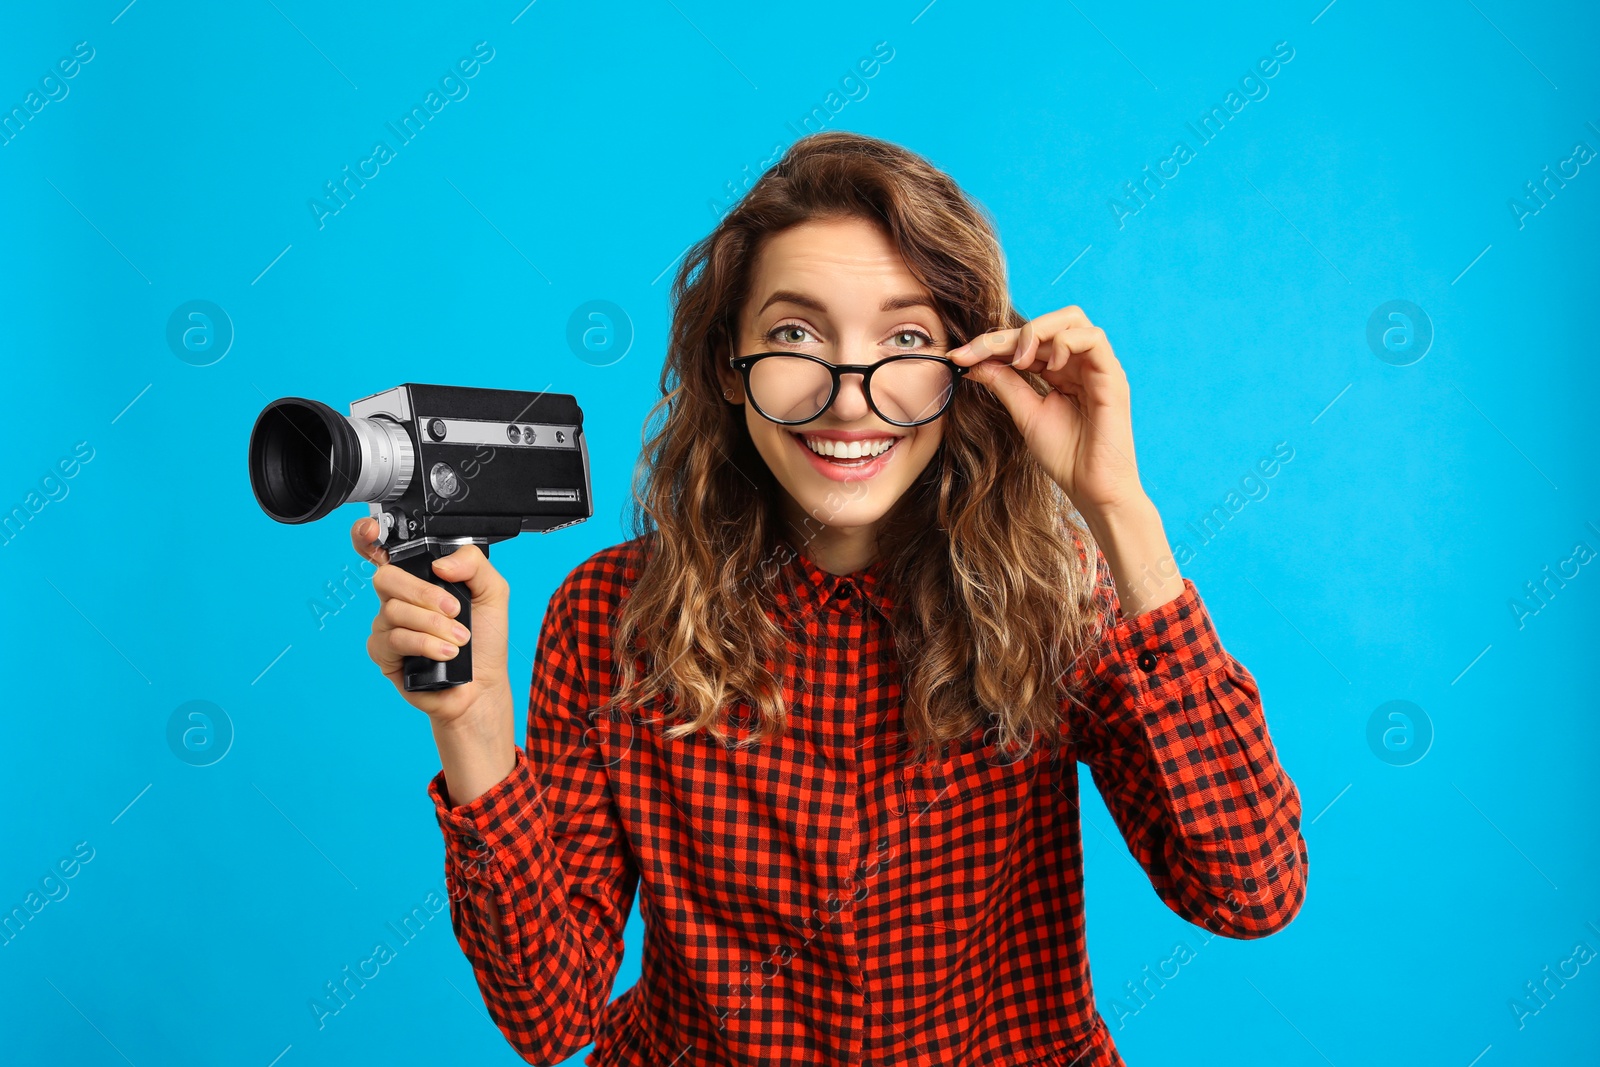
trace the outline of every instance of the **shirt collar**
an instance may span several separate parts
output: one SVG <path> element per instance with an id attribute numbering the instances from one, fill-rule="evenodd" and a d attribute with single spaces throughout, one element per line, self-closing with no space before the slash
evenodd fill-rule
<path id="1" fill-rule="evenodd" d="M 859 598 L 876 608 L 886 619 L 890 618 L 893 606 L 892 583 L 888 577 L 886 561 L 881 555 L 866 567 L 846 575 L 837 575 L 826 571 L 788 539 L 779 539 L 775 559 L 782 561 L 779 570 L 780 580 L 774 583 L 777 607 L 787 615 L 808 616 L 830 604 L 848 611 L 860 611 L 851 601 Z"/>

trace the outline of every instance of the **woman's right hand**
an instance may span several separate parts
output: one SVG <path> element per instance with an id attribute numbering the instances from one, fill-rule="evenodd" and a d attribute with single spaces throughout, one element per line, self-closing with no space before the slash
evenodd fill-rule
<path id="1" fill-rule="evenodd" d="M 371 581 L 381 603 L 368 642 L 369 655 L 406 701 L 428 715 L 436 731 L 466 725 L 468 719 L 479 719 L 478 727 L 495 727 L 511 700 L 507 662 L 509 585 L 476 545 L 467 544 L 432 562 L 434 573 L 450 581 L 465 584 L 471 593 L 471 634 L 453 617 L 459 609 L 450 593 L 388 562 L 387 550 L 373 541 L 378 529 L 376 521 L 365 517 L 354 524 L 350 533 L 356 552 L 380 566 Z M 404 689 L 403 658 L 417 655 L 441 662 L 452 658 L 470 637 L 474 679 L 469 683 L 440 690 L 409 692 Z"/>

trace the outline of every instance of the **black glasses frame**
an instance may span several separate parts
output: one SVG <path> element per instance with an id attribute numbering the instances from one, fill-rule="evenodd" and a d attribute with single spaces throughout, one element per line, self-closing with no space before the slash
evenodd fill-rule
<path id="1" fill-rule="evenodd" d="M 907 428 L 923 425 L 942 416 L 954 398 L 957 385 L 970 369 L 942 356 L 913 353 L 889 357 L 872 364 L 836 364 L 807 353 L 784 351 L 767 351 L 729 358 L 730 365 L 742 374 L 746 396 L 757 412 L 770 421 L 787 426 L 802 425 L 819 419 L 831 406 L 838 395 L 842 374 L 852 373 L 861 375 L 863 392 L 871 409 L 880 419 L 893 425 Z M 750 378 L 752 366 L 763 358 L 782 356 L 807 360 L 825 367 L 830 373 L 832 380 L 828 398 L 816 414 L 804 420 L 789 420 L 777 419 L 765 412 L 755 400 Z M 881 367 L 909 359 L 942 363 L 953 373 L 951 388 L 945 401 L 933 415 L 911 422 L 899 421 L 889 417 L 876 406 L 871 389 L 872 374 Z"/>

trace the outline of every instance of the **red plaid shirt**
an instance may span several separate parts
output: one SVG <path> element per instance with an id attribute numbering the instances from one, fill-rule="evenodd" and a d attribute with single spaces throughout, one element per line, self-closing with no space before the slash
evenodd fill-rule
<path id="1" fill-rule="evenodd" d="M 791 552 L 772 612 L 795 633 L 784 675 L 788 736 L 739 752 L 704 734 L 665 740 L 659 701 L 625 716 L 589 715 L 615 686 L 609 628 L 639 571 L 643 539 L 601 550 L 572 571 L 550 600 L 535 656 L 526 737 L 509 777 L 469 804 L 451 808 L 442 772 L 428 785 L 444 836 L 453 926 L 495 1022 L 528 1062 L 556 1065 L 593 1041 L 589 1065 L 1020 1064 L 1109 1067 L 1123 1064 L 1095 1004 L 1086 952 L 1077 763 L 1083 761 L 1154 890 L 1177 915 L 1226 937 L 1258 938 L 1284 927 L 1301 907 L 1307 868 L 1297 789 L 1277 761 L 1252 675 L 1223 649 L 1192 581 L 1174 601 L 1124 620 L 1103 555 L 1097 558 L 1107 640 L 1075 670 L 1089 673 L 1091 713 L 1071 710 L 1072 753 L 1007 761 L 979 728 L 940 763 L 905 763 L 899 670 L 887 619 L 892 603 L 880 564 L 840 577 Z M 636 888 L 646 931 L 639 982 L 609 1003 Z M 728 731 L 734 740 L 751 735 L 750 704 L 736 704 Z"/>

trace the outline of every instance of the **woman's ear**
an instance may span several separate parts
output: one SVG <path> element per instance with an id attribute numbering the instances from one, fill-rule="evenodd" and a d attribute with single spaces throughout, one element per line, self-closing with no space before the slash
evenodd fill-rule
<path id="1" fill-rule="evenodd" d="M 723 399 L 732 403 L 742 403 L 744 398 L 743 382 L 740 373 L 727 363 L 728 356 L 726 348 L 718 344 L 715 348 L 714 358 L 717 376 Z"/>

